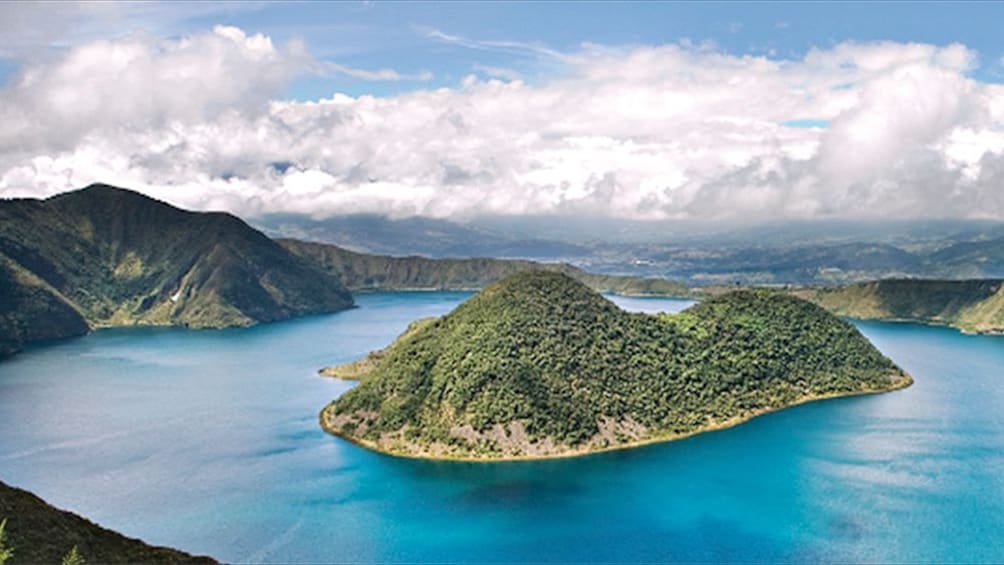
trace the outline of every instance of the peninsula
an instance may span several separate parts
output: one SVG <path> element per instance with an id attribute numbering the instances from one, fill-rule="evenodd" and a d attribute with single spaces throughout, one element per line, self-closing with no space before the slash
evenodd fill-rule
<path id="1" fill-rule="evenodd" d="M 349 366 L 329 370 L 331 375 L 358 379 L 360 384 L 325 407 L 319 419 L 325 430 L 363 446 L 394 455 L 481 461 L 570 456 L 681 438 L 705 431 L 728 427 L 761 414 L 808 401 L 832 397 L 883 392 L 910 386 L 911 378 L 878 351 L 851 324 L 806 301 L 777 292 L 762 290 L 740 291 L 711 298 L 677 315 L 629 314 L 568 275 L 546 271 L 525 271 L 508 277 L 484 289 L 442 318 L 419 321 L 387 348 Z"/>
<path id="2" fill-rule="evenodd" d="M 874 319 L 886 321 L 904 321 L 951 326 L 965 333 L 986 334 L 1004 334 L 1004 279 L 940 280 L 908 279 L 887 279 L 830 288 L 801 289 L 793 292 L 839 315 L 863 319 Z"/>

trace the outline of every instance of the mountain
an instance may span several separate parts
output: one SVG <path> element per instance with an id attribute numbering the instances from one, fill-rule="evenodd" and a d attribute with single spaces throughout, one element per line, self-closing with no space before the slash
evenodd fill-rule
<path id="1" fill-rule="evenodd" d="M 392 255 L 420 255 L 437 258 L 448 257 L 473 257 L 484 256 L 518 258 L 543 258 L 584 257 L 591 253 L 590 247 L 561 240 L 522 236 L 471 224 L 463 224 L 446 220 L 418 217 L 394 219 L 374 214 L 356 214 L 317 219 L 295 214 L 270 214 L 253 219 L 253 224 L 270 236 L 276 238 L 288 238 L 336 244 L 350 250 L 365 253 Z"/>
<path id="2" fill-rule="evenodd" d="M 73 513 L 54 508 L 30 492 L 10 486 L 0 482 L 0 520 L 6 520 L 4 545 L 13 549 L 13 555 L 7 565 L 16 565 L 20 563 L 60 563 L 65 555 L 75 547 L 87 563 L 101 564 L 124 563 L 173 563 L 212 564 L 217 562 L 210 558 L 193 556 L 173 549 L 151 546 L 139 540 L 126 537 L 116 532 L 101 527 Z"/>
<path id="3" fill-rule="evenodd" d="M 339 277 L 346 286 L 353 290 L 465 290 L 481 288 L 508 275 L 525 270 L 542 269 L 564 273 L 582 282 L 594 290 L 629 295 L 690 296 L 690 290 L 684 285 L 664 279 L 592 274 L 572 266 L 558 263 L 546 264 L 525 260 L 477 258 L 465 259 L 434 259 L 416 256 L 395 257 L 357 253 L 333 245 L 285 239 L 277 241 L 291 252 L 313 262 L 320 268 Z"/>
<path id="4" fill-rule="evenodd" d="M 802 402 L 832 396 L 879 392 L 907 386 L 912 380 L 873 347 L 852 325 L 805 301 L 773 291 L 740 291 L 712 298 L 675 316 L 627 313 L 570 276 L 548 271 L 523 271 L 489 286 L 442 318 L 422 322 L 366 363 L 357 363 L 348 374 L 359 377 L 359 384 L 327 406 L 320 415 L 325 430 L 375 450 L 404 456 L 482 459 L 565 456 L 677 438 L 707 430 L 729 426 L 763 413 Z"/>
<path id="5" fill-rule="evenodd" d="M 26 342 L 82 335 L 89 330 L 88 324 L 81 313 L 60 293 L 26 269 L 4 256 L 0 255 L 0 287 L 3 291 L 0 295 L 0 358 L 15 353 Z"/>
<path id="6" fill-rule="evenodd" d="M 0 278 L 14 290 L 0 300 L 1 347 L 8 352 L 31 340 L 79 335 L 89 327 L 128 325 L 176 325 L 199 328 L 243 326 L 311 313 L 336 311 L 350 307 L 353 299 L 337 278 L 319 270 L 230 214 L 188 212 L 128 190 L 102 185 L 95 185 L 42 200 L 20 199 L 0 201 Z"/>
<path id="7" fill-rule="evenodd" d="M 971 277 L 988 277 L 997 278 L 1004 277 L 1004 237 L 990 239 L 979 239 L 956 243 L 931 254 L 929 262 L 937 267 L 937 274 L 944 277 L 952 278 Z"/>
<path id="8" fill-rule="evenodd" d="M 397 219 L 365 214 L 316 219 L 296 214 L 275 214 L 253 220 L 270 236 L 331 243 L 355 252 L 400 256 L 521 258 L 550 262 L 566 262 L 592 272 L 667 278 L 695 285 L 732 283 L 755 284 L 842 284 L 893 277 L 963 278 L 1004 277 L 1004 222 L 932 219 L 858 221 L 821 219 L 745 225 L 741 222 L 711 224 L 689 221 L 637 221 L 588 216 L 483 216 L 460 222 L 418 217 Z"/>
<path id="9" fill-rule="evenodd" d="M 685 278 L 717 283 L 736 281 L 752 284 L 842 282 L 864 278 L 880 278 L 922 271 L 921 258 L 889 244 L 859 243 L 843 244 L 760 248 L 710 249 L 698 254 L 688 251 L 671 251 L 652 255 L 651 260 L 661 264 L 673 264 L 676 271 Z"/>
<path id="10" fill-rule="evenodd" d="M 842 287 L 800 290 L 798 294 L 839 315 L 868 319 L 911 321 L 949 325 L 970 333 L 1004 333 L 1004 281 L 997 279 L 985 279 L 954 281 L 935 280 L 891 279 L 850 285 Z"/>

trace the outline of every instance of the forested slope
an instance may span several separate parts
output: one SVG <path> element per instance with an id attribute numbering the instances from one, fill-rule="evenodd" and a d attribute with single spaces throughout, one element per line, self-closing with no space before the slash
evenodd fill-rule
<path id="1" fill-rule="evenodd" d="M 444 317 L 415 326 L 382 353 L 350 372 L 361 382 L 322 411 L 322 425 L 331 432 L 376 449 L 402 455 L 483 459 L 574 454 L 674 437 L 734 423 L 760 413 L 818 397 L 883 391 L 909 385 L 909 377 L 876 350 L 852 325 L 803 300 L 770 291 L 743 291 L 712 298 L 677 315 L 629 314 L 565 274 L 525 270 L 488 287 Z"/>

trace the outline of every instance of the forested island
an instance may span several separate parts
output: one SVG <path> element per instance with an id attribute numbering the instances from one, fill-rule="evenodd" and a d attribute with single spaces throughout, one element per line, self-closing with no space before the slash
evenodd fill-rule
<path id="1" fill-rule="evenodd" d="M 371 449 L 402 456 L 475 460 L 492 460 L 567 456 L 669 440 L 734 425 L 757 415 L 807 401 L 831 397 L 882 392 L 907 387 L 913 380 L 867 341 L 851 324 L 804 300 L 773 291 L 745 290 L 711 298 L 681 313 L 653 315 L 626 312 L 566 274 L 545 271 L 523 271 L 485 288 L 446 316 L 417 322 L 389 347 L 359 362 L 328 370 L 334 376 L 359 379 L 359 384 L 327 406 L 319 416 L 325 430 Z"/>

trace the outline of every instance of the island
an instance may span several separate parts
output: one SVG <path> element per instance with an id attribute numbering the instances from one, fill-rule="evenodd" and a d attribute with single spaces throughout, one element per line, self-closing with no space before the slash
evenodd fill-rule
<path id="1" fill-rule="evenodd" d="M 492 284 L 443 317 L 416 322 L 390 346 L 350 365 L 328 369 L 328 375 L 357 379 L 359 384 L 323 408 L 319 421 L 325 430 L 359 445 L 388 454 L 424 458 L 487 461 L 573 456 L 682 438 L 706 431 L 729 427 L 768 412 L 819 399 L 890 391 L 909 386 L 913 379 L 884 356 L 849 323 L 804 300 L 774 290 L 744 290 L 710 298 L 676 315 L 628 313 L 567 274 L 537 270 L 517 273 Z"/>

